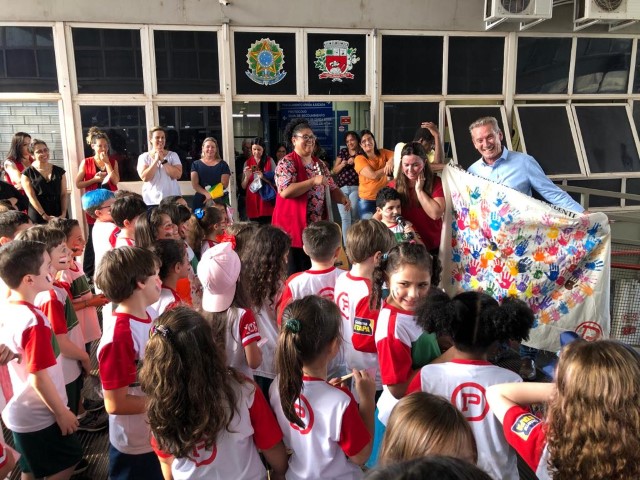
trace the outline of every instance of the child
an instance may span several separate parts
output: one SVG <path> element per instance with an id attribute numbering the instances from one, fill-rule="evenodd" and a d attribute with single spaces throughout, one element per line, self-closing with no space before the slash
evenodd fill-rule
<path id="1" fill-rule="evenodd" d="M 184 205 L 176 202 L 161 203 L 159 208 L 171 218 L 172 223 L 177 226 L 177 235 L 175 238 L 183 243 L 186 249 L 190 266 L 187 276 L 178 279 L 175 289 L 181 300 L 188 305 L 192 306 L 198 311 L 201 307 L 202 287 L 197 279 L 196 273 L 198 260 L 193 250 L 188 244 L 186 240 L 186 235 L 188 227 L 188 222 L 191 217 L 191 211 Z M 174 198 L 185 200 L 180 197 L 174 196 Z"/>
<path id="2" fill-rule="evenodd" d="M 59 281 L 64 284 L 72 298 L 72 303 L 77 315 L 81 330 L 87 346 L 92 342 L 100 338 L 102 334 L 97 312 L 98 307 L 105 305 L 108 301 L 103 294 L 93 294 L 81 264 L 73 258 L 82 255 L 85 246 L 85 242 L 82 231 L 77 220 L 71 219 L 58 218 L 49 223 L 54 227 L 62 231 L 66 236 L 66 245 L 70 252 L 69 268 L 60 272 Z"/>
<path id="3" fill-rule="evenodd" d="M 55 476 L 60 479 L 68 479 L 82 457 L 82 448 L 74 432 L 78 429 L 78 418 L 68 409 L 62 369 L 56 357 L 57 344 L 48 319 L 34 304 L 36 295 L 51 288 L 52 280 L 50 273 L 51 261 L 43 243 L 16 240 L 0 248 L 0 276 L 10 289 L 9 301 L 2 308 L 2 323 L 0 330 L 0 342 L 22 357 L 20 362 L 14 361 L 9 363 L 14 394 L 1 415 L 6 425 L 13 433 L 16 448 L 21 455 L 20 465 L 24 478 L 42 478 Z"/>
<path id="4" fill-rule="evenodd" d="M 303 250 L 311 259 L 311 269 L 293 274 L 286 280 L 283 292 L 277 307 L 278 316 L 277 320 L 280 327 L 284 309 L 290 302 L 308 295 L 316 295 L 333 300 L 335 283 L 338 277 L 342 274 L 342 270 L 337 269 L 334 265 L 341 248 L 341 233 L 340 228 L 336 223 L 329 221 L 318 221 L 311 224 L 304 229 L 302 234 Z"/>
<path id="5" fill-rule="evenodd" d="M 227 364 L 248 377 L 252 377 L 253 373 L 252 369 L 257 369 L 262 362 L 262 354 L 258 343 L 261 339 L 255 318 L 251 310 L 246 308 L 248 303 L 245 297 L 243 289 L 237 283 L 241 268 L 240 259 L 232 248 L 232 244 L 228 242 L 223 242 L 207 250 L 198 266 L 198 275 L 201 283 L 204 287 L 202 302 L 203 311 L 210 313 L 204 316 L 208 319 L 213 331 L 215 340 L 221 345 L 225 345 Z"/>
<path id="6" fill-rule="evenodd" d="M 633 349 L 619 342 L 608 340 L 600 340 L 592 342 L 576 341 L 564 347 L 560 355 L 555 383 L 527 383 L 494 385 L 487 388 L 487 398 L 494 413 L 503 426 L 503 431 L 508 441 L 540 479 L 567 479 L 620 480 L 640 477 L 640 357 Z M 528 411 L 527 404 L 548 402 L 545 421 L 539 419 Z"/>
<path id="7" fill-rule="evenodd" d="M 157 207 L 153 207 L 147 210 L 146 215 L 139 216 L 135 228 L 135 245 L 142 248 L 150 249 L 156 240 L 165 239 L 178 239 L 178 227 L 173 222 L 168 214 L 164 210 Z"/>
<path id="8" fill-rule="evenodd" d="M 282 290 L 286 273 L 287 257 L 291 242 L 290 237 L 280 228 L 269 225 L 259 227 L 253 236 L 249 238 L 241 258 L 242 267 L 239 287 L 247 291 L 249 306 L 254 312 L 261 337 L 262 362 L 259 368 L 254 369 L 254 378 L 267 398 L 270 385 L 276 373 L 274 359 L 279 330 L 276 321 L 276 306 Z"/>
<path id="9" fill-rule="evenodd" d="M 188 235 L 188 242 L 196 254 L 201 258 L 205 251 L 209 248 L 219 242 L 215 239 L 224 233 L 227 223 L 226 211 L 216 207 L 205 207 L 195 209 L 187 227 Z"/>
<path id="10" fill-rule="evenodd" d="M 119 231 L 118 227 L 114 224 L 111 215 L 111 208 L 115 200 L 113 192 L 106 189 L 99 188 L 85 193 L 82 197 L 82 208 L 91 218 L 95 219 L 91 234 L 95 260 L 94 264 L 97 269 L 104 254 L 115 246 L 116 237 Z M 96 293 L 101 293 L 97 288 Z"/>
<path id="11" fill-rule="evenodd" d="M 378 359 L 374 336 L 379 312 L 369 307 L 373 271 L 383 255 L 393 248 L 396 243 L 394 236 L 386 226 L 373 218 L 354 223 L 347 232 L 346 253 L 352 265 L 351 271 L 340 274 L 336 283 L 334 293 L 334 300 L 341 312 L 343 323 L 343 340 L 345 348 L 345 361 L 348 372 L 354 369 L 376 369 L 376 390 L 381 392 L 382 386 L 378 364 Z"/>
<path id="12" fill-rule="evenodd" d="M 157 240 L 153 247 L 153 251 L 158 257 L 161 263 L 159 274 L 162 283 L 162 287 L 158 301 L 153 304 L 152 307 L 160 316 L 166 310 L 173 308 L 182 303 L 182 300 L 175 289 L 179 279 L 186 278 L 190 265 L 189 266 L 186 250 L 182 241 L 171 239 Z"/>
<path id="13" fill-rule="evenodd" d="M 352 371 L 361 402 L 359 406 L 349 392 L 327 382 L 327 371 L 329 363 L 341 347 L 340 313 L 332 301 L 313 295 L 294 301 L 286 307 L 276 352 L 277 376 L 270 389 L 270 402 L 284 435 L 285 444 L 294 451 L 289 461 L 288 479 L 363 478 L 361 467 L 370 454 L 375 392 L 375 384 L 365 371 Z"/>
<path id="14" fill-rule="evenodd" d="M 411 223 L 402 219 L 401 214 L 401 196 L 394 188 L 388 187 L 384 187 L 378 193 L 376 197 L 376 216 L 379 216 L 381 221 L 389 228 L 394 235 L 397 243 L 409 240 L 414 240 L 422 244 L 419 234 L 415 230 Z"/>
<path id="15" fill-rule="evenodd" d="M 483 392 L 492 384 L 521 381 L 519 375 L 511 371 L 491 364 L 487 361 L 489 348 L 496 343 L 512 340 L 519 342 L 528 338 L 529 331 L 534 321 L 534 316 L 530 308 L 523 302 L 514 298 L 506 298 L 501 305 L 487 294 L 476 292 L 464 292 L 450 299 L 446 293 L 434 290 L 418 311 L 417 322 L 426 331 L 451 337 L 454 346 L 451 350 L 452 359 L 448 362 L 423 366 L 408 388 L 408 392 L 421 391 L 443 396 L 459 408 L 470 423 L 479 446 L 479 466 L 494 479 L 519 479 L 515 451 L 509 448 L 498 422 L 490 412 Z"/>
<path id="16" fill-rule="evenodd" d="M 161 316 L 154 326 L 145 353 L 145 362 L 140 373 L 141 388 L 148 394 L 148 414 L 156 451 L 161 458 L 166 478 L 235 479 L 268 478 L 258 453 L 259 448 L 273 470 L 271 478 L 283 479 L 287 466 L 287 457 L 282 441 L 282 433 L 261 391 L 252 381 L 225 365 L 224 353 L 212 339 L 210 327 L 200 315 L 186 307 L 177 307 Z"/>
<path id="17" fill-rule="evenodd" d="M 97 351 L 99 370 L 104 392 L 105 409 L 109 414 L 109 478 L 129 478 L 162 479 L 160 465 L 150 443 L 150 431 L 146 416 L 146 399 L 137 382 L 137 371 L 144 356 L 145 345 L 149 337 L 152 319 L 146 308 L 159 300 L 161 284 L 158 274 L 159 260 L 152 252 L 138 247 L 122 247 L 106 253 L 96 272 L 96 284 L 102 288 L 108 298 L 118 305 L 110 317 L 104 319 L 104 332 Z"/>
<path id="18" fill-rule="evenodd" d="M 365 478 L 368 480 L 492 480 L 489 476 L 473 464 L 457 458 L 449 456 L 430 455 L 428 456 L 389 465 L 369 471 Z"/>
<path id="19" fill-rule="evenodd" d="M 386 465 L 431 455 L 446 455 L 456 457 L 471 463 L 476 464 L 478 457 L 476 443 L 472 430 L 462 413 L 445 398 L 427 393 L 421 392 L 415 392 L 404 397 L 398 402 L 391 413 L 381 446 L 379 461 L 380 465 Z"/>
<path id="20" fill-rule="evenodd" d="M 117 248 L 123 246 L 135 246 L 135 228 L 137 220 L 140 215 L 146 214 L 147 208 L 141 197 L 134 195 L 126 195 L 118 198 L 114 201 L 111 210 L 111 215 L 114 223 L 118 226 L 120 230 L 117 236 L 114 247 Z"/>
<path id="21" fill-rule="evenodd" d="M 428 364 L 441 354 L 435 335 L 426 333 L 415 321 L 415 311 L 421 299 L 425 297 L 432 283 L 432 258 L 422 244 L 400 243 L 387 254 L 383 256 L 374 270 L 370 308 L 379 308 L 381 303 L 382 285 L 386 282 L 389 288 L 389 297 L 382 303 L 374 336 L 378 354 L 383 390 L 377 404 L 376 427 L 376 441 L 372 458 L 367 464 L 374 465 L 378 445 L 391 411 L 399 399 L 403 397 L 416 369 Z"/>
<path id="22" fill-rule="evenodd" d="M 32 224 L 27 214 L 13 210 L 1 213 L 0 214 L 0 245 L 4 245 L 14 239 L 17 234 L 24 230 L 31 228 Z"/>

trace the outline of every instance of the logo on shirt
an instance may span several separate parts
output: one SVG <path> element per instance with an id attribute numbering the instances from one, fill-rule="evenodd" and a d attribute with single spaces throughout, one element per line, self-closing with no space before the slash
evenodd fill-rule
<path id="1" fill-rule="evenodd" d="M 208 450 L 204 441 L 201 441 L 195 445 L 192 453 L 191 460 L 195 463 L 196 467 L 199 467 L 210 464 L 214 461 L 217 455 L 217 448 L 215 444 L 212 445 L 211 450 Z"/>
<path id="2" fill-rule="evenodd" d="M 354 334 L 358 334 L 362 335 L 373 336 L 374 334 L 374 320 L 366 318 L 361 318 L 357 317 L 354 319 L 353 332 Z"/>
<path id="3" fill-rule="evenodd" d="M 301 394 L 294 406 L 296 413 L 298 416 L 306 426 L 304 429 L 300 428 L 299 426 L 294 423 L 290 423 L 291 428 L 295 430 L 299 431 L 300 434 L 304 435 L 308 434 L 311 430 L 313 426 L 314 420 L 314 414 L 312 409 L 308 401 L 305 396 Z"/>
<path id="4" fill-rule="evenodd" d="M 576 327 L 575 332 L 579 334 L 582 338 L 588 341 L 594 341 L 599 339 L 603 336 L 603 332 L 601 327 L 598 323 L 594 322 L 583 322 Z"/>
<path id="5" fill-rule="evenodd" d="M 343 318 L 348 320 L 350 311 L 349 302 L 349 297 L 347 292 L 341 292 L 337 299 L 336 303 L 340 311 Z"/>
<path id="6" fill-rule="evenodd" d="M 482 421 L 486 416 L 489 411 L 489 405 L 486 399 L 484 387 L 474 382 L 466 382 L 459 385 L 453 392 L 451 398 L 451 403 L 456 406 L 468 421 Z"/>
<path id="7" fill-rule="evenodd" d="M 316 50 L 315 55 L 316 59 L 314 65 L 321 72 L 318 76 L 319 79 L 331 79 L 332 82 L 342 82 L 343 78 L 353 80 L 354 76 L 351 72 L 353 65 L 361 60 L 356 54 L 356 48 L 350 48 L 348 41 L 336 40 L 324 41 L 324 48 Z"/>
<path id="8" fill-rule="evenodd" d="M 333 301 L 334 295 L 334 288 L 332 287 L 323 287 L 318 293 L 319 296 L 330 300 Z"/>
<path id="9" fill-rule="evenodd" d="M 246 56 L 249 69 L 245 73 L 255 83 L 266 86 L 273 85 L 279 82 L 285 77 L 287 72 L 283 71 L 284 57 L 284 52 L 278 43 L 267 38 L 262 38 L 251 45 Z"/>
<path id="10" fill-rule="evenodd" d="M 521 438 L 526 441 L 529 437 L 531 432 L 541 421 L 534 415 L 530 413 L 519 415 L 510 430 Z"/>

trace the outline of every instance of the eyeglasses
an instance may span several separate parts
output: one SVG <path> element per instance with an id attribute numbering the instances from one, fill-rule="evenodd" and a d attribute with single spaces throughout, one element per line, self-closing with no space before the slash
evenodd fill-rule
<path id="1" fill-rule="evenodd" d="M 48 153 L 49 151 L 49 149 L 45 147 L 46 148 L 35 150 L 34 153 L 39 154 Z"/>
<path id="2" fill-rule="evenodd" d="M 95 209 L 98 210 L 108 209 L 108 211 L 111 211 L 112 205 L 108 205 L 110 206 L 105 206 L 97 208 Z"/>
<path id="3" fill-rule="evenodd" d="M 318 138 L 314 135 L 301 135 L 297 134 L 293 136 L 303 139 L 306 142 L 313 142 Z"/>

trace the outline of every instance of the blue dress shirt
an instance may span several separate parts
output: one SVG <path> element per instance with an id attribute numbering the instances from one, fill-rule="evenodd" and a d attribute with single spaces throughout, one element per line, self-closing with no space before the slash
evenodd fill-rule
<path id="1" fill-rule="evenodd" d="M 486 164 L 482 158 L 477 161 L 468 168 L 468 172 L 512 188 L 530 196 L 533 189 L 549 203 L 573 212 L 582 213 L 584 208 L 550 180 L 546 175 L 536 160 L 531 156 L 523 153 L 511 151 L 503 147 L 502 155 L 491 165 Z"/>

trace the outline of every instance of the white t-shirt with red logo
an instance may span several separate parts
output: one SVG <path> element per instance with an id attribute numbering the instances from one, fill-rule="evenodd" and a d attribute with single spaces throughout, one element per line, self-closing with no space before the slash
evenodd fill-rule
<path id="1" fill-rule="evenodd" d="M 266 470 L 259 457 L 258 450 L 268 450 L 282 440 L 282 432 L 261 390 L 251 380 L 247 379 L 243 384 L 236 383 L 233 387 L 237 397 L 233 412 L 234 416 L 228 428 L 222 430 L 212 447 L 207 449 L 204 443 L 198 444 L 190 457 L 174 459 L 171 466 L 173 478 L 177 480 L 210 480 L 261 480 L 267 478 Z M 171 456 L 154 448 L 158 455 L 165 458 Z"/>
<path id="2" fill-rule="evenodd" d="M 128 386 L 128 395 L 144 396 L 138 382 L 138 372 L 141 367 L 147 341 L 148 341 L 152 324 L 152 316 L 148 314 L 146 318 L 138 318 L 125 313 L 113 312 L 110 318 L 104 320 L 104 331 L 97 352 L 101 382 L 104 390 L 115 390 Z M 131 415 L 109 415 L 109 438 L 112 445 L 120 452 L 135 455 L 151 452 L 150 431 L 146 413 Z"/>
<path id="3" fill-rule="evenodd" d="M 351 462 L 347 457 L 356 455 L 370 443 L 371 436 L 359 414 L 358 406 L 350 392 L 331 385 L 323 379 L 304 376 L 302 392 L 296 403 L 296 410 L 305 425 L 305 429 L 288 421 L 282 409 L 278 386 L 279 377 L 272 383 L 269 393 L 271 406 L 283 432 L 285 445 L 292 449 L 293 453 L 289 460 L 289 468 L 286 475 L 287 480 L 361 479 L 364 475 L 360 467 Z"/>
<path id="4" fill-rule="evenodd" d="M 27 302 L 8 302 L 2 305 L 2 318 L 0 326 L 0 342 L 22 357 L 20 363 L 13 361 L 8 364 L 14 394 L 1 414 L 8 429 L 20 433 L 27 433 L 39 431 L 55 423 L 55 416 L 40 397 L 29 381 L 29 375 L 45 369 L 63 403 L 67 404 L 67 398 L 62 367 L 57 361 L 58 353 L 53 345 L 57 346 L 49 320 L 37 307 Z"/>
<path id="5" fill-rule="evenodd" d="M 120 232 L 120 234 L 116 236 L 116 238 L 114 248 L 117 248 L 127 246 L 135 246 L 135 242 L 134 239 L 128 238 L 126 238 L 122 236 L 122 232 Z"/>
<path id="6" fill-rule="evenodd" d="M 509 370 L 493 365 L 486 361 L 455 359 L 450 362 L 425 365 L 413 379 L 407 390 L 407 394 L 417 391 L 422 391 L 441 396 L 449 400 L 467 419 L 476 439 L 478 451 L 478 466 L 495 479 L 519 480 L 515 450 L 510 448 L 502 431 L 502 426 L 490 409 L 486 396 L 486 388 L 496 384 L 522 382 L 520 376 Z"/>
<path id="7" fill-rule="evenodd" d="M 95 256 L 95 264 L 96 272 L 105 253 L 114 248 L 116 235 L 119 229 L 113 222 L 103 222 L 95 221 L 92 231 L 92 239 Z M 96 285 L 95 289 L 96 293 L 103 293 Z"/>
<path id="8" fill-rule="evenodd" d="M 227 364 L 233 367 L 244 375 L 250 378 L 253 376 L 253 371 L 248 365 L 245 353 L 244 348 L 252 343 L 260 341 L 261 338 L 255 318 L 251 310 L 247 310 L 237 307 L 230 307 L 227 312 L 226 347 Z"/>
<path id="9" fill-rule="evenodd" d="M 165 285 L 163 285 L 161 289 L 159 300 L 150 306 L 157 312 L 158 316 L 165 312 L 165 311 L 175 307 L 183 303 L 182 300 L 176 291 Z"/>
<path id="10" fill-rule="evenodd" d="M 552 477 L 548 470 L 549 453 L 548 450 L 544 422 L 524 407 L 517 405 L 510 408 L 506 413 L 503 422 L 503 431 L 507 441 L 518 453 L 527 464 L 536 474 L 539 480 L 550 480 Z"/>
<path id="11" fill-rule="evenodd" d="M 255 311 L 255 318 L 262 341 L 260 346 L 262 354 L 262 362 L 260 366 L 253 370 L 253 374 L 259 376 L 271 379 L 275 378 L 276 374 L 275 365 L 275 351 L 277 344 L 279 330 L 276 321 L 276 313 L 274 305 L 278 302 L 271 303 L 267 302 L 257 311 Z"/>
<path id="12" fill-rule="evenodd" d="M 375 333 L 379 311 L 370 309 L 369 304 L 371 292 L 371 281 L 365 278 L 353 276 L 350 272 L 345 272 L 339 276 L 336 282 L 334 293 L 334 300 L 340 310 L 343 323 L 344 354 L 347 371 L 354 369 L 363 370 L 375 370 L 376 390 L 382 389 L 382 384 L 375 341 Z"/>

